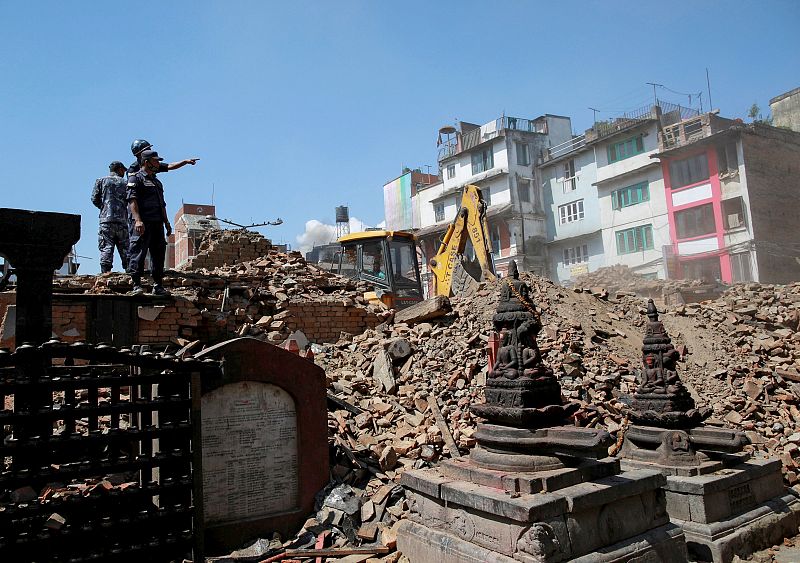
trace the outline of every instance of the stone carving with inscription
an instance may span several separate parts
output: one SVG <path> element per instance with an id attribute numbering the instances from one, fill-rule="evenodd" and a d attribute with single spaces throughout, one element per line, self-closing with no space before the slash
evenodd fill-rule
<path id="1" fill-rule="evenodd" d="M 205 523 L 210 524 L 229 522 L 283 512 L 296 508 L 298 503 L 297 422 L 294 400 L 286 391 L 275 385 L 256 382 L 237 382 L 220 387 L 202 397 L 202 442 L 204 458 L 203 483 L 203 500 Z"/>
<path id="2" fill-rule="evenodd" d="M 464 510 L 457 510 L 454 514 L 450 523 L 450 529 L 463 539 L 469 541 L 474 538 L 476 529 L 475 524 L 471 517 Z"/>

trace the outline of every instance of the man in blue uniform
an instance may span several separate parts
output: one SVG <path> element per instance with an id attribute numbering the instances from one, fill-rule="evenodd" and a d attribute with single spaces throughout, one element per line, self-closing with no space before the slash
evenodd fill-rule
<path id="1" fill-rule="evenodd" d="M 127 198 L 130 214 L 130 251 L 128 272 L 132 278 L 134 295 L 142 294 L 141 280 L 146 254 L 150 252 L 152 263 L 153 295 L 168 295 L 162 284 L 166 249 L 165 230 L 168 237 L 172 231 L 167 214 L 162 184 L 156 175 L 162 168 L 162 161 L 157 152 L 147 149 L 140 154 L 141 169 L 128 179 L 127 188 Z M 184 164 L 195 164 L 197 159 L 188 159 Z"/>
<path id="2" fill-rule="evenodd" d="M 96 179 L 90 200 L 100 211 L 99 220 L 100 224 L 98 240 L 99 244 L 101 272 L 106 273 L 112 270 L 115 246 L 118 251 L 121 259 L 123 270 L 127 269 L 128 263 L 129 238 L 128 229 L 128 209 L 126 201 L 126 182 L 124 178 L 125 168 L 121 162 L 115 161 L 109 165 L 110 175 Z"/>
<path id="3" fill-rule="evenodd" d="M 154 150 L 152 146 L 148 141 L 141 139 L 137 139 L 132 142 L 131 151 L 137 159 L 128 167 L 127 172 L 129 179 L 140 170 L 142 163 L 141 154 L 146 150 Z M 171 163 L 160 162 L 158 172 L 164 172 L 177 169 L 189 164 L 194 165 L 198 159 L 194 158 Z"/>

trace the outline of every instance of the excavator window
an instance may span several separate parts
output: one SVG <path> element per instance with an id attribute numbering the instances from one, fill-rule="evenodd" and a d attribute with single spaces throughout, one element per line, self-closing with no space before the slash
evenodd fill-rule
<path id="1" fill-rule="evenodd" d="M 387 271 L 384 264 L 382 248 L 382 241 L 375 241 L 373 242 L 364 242 L 362 245 L 362 273 L 369 277 L 382 281 L 387 281 Z"/>
<path id="2" fill-rule="evenodd" d="M 415 246 L 412 241 L 402 240 L 391 240 L 389 244 L 390 257 L 394 282 L 397 287 L 419 287 L 419 282 Z"/>
<path id="3" fill-rule="evenodd" d="M 339 274 L 345 277 L 352 278 L 357 278 L 358 274 L 357 267 L 357 246 L 344 246 L 341 251 Z"/>

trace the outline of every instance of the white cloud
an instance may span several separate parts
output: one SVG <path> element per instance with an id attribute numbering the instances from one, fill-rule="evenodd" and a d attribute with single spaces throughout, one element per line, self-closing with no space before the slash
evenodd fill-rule
<path id="1" fill-rule="evenodd" d="M 336 241 L 336 225 L 323 223 L 317 220 L 308 220 L 305 225 L 305 231 L 296 237 L 299 251 L 304 254 L 309 251 L 315 246 L 328 244 Z M 351 232 L 355 232 L 362 231 L 370 227 L 357 218 L 351 217 L 349 223 Z"/>

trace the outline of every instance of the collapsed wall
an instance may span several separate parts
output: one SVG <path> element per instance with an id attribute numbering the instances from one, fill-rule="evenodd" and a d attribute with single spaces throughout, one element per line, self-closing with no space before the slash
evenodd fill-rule
<path id="1" fill-rule="evenodd" d="M 299 253 L 282 253 L 272 249 L 254 260 L 224 264 L 235 253 L 229 252 L 230 245 L 244 245 L 245 249 L 234 256 L 249 256 L 270 243 L 266 239 L 236 233 L 221 235 L 211 241 L 206 252 L 199 255 L 201 265 L 223 262 L 215 267 L 166 272 L 164 286 L 172 292 L 170 299 L 147 296 L 132 297 L 125 295 L 131 288 L 130 278 L 123 274 L 112 274 L 58 278 L 54 282 L 53 313 L 53 336 L 68 342 L 84 341 L 112 343 L 116 345 L 147 344 L 157 347 L 183 346 L 193 342 L 208 345 L 238 336 L 250 336 L 280 344 L 296 331 L 302 331 L 309 341 L 319 343 L 336 341 L 342 333 L 358 334 L 382 322 L 388 313 L 382 307 L 368 304 L 363 297 L 366 287 L 306 263 Z M 0 293 L 0 346 L 13 347 L 13 316 L 14 292 Z"/>

